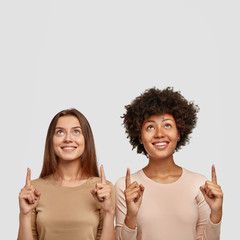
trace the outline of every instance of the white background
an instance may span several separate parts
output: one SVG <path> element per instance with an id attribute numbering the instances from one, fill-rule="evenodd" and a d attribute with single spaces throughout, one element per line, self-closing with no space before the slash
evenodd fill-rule
<path id="1" fill-rule="evenodd" d="M 133 151 L 126 137 L 120 116 L 124 113 L 124 107 L 146 89 L 155 86 L 161 89 L 171 85 L 189 100 L 193 100 L 200 108 L 198 124 L 191 138 L 191 143 L 175 155 L 176 163 L 188 169 L 210 177 L 211 163 L 215 164 L 219 182 L 224 192 L 224 214 L 221 239 L 236 239 L 240 212 L 239 205 L 239 157 L 238 152 L 239 144 L 239 94 L 237 83 L 239 79 L 240 48 L 239 23 L 240 19 L 238 1 L 93 1 L 9 1 L 0 2 L 0 74 L 1 84 L 0 91 L 1 131 L 0 140 L 1 158 L 0 239 L 16 239 L 18 228 L 18 193 L 25 183 L 26 167 L 32 168 L 32 179 L 37 178 L 41 170 L 46 133 L 50 121 L 57 112 L 66 108 L 74 107 L 80 110 L 90 122 L 94 134 L 99 165 L 103 164 L 108 179 L 114 183 L 119 177 L 124 176 L 127 166 L 134 172 L 146 165 L 147 159 Z"/>

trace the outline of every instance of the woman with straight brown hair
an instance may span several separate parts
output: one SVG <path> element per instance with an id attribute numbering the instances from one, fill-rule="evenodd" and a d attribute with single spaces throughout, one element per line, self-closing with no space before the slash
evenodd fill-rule
<path id="1" fill-rule="evenodd" d="M 31 182 L 31 172 L 29 168 L 27 171 L 26 184 L 19 194 L 20 218 L 19 216 L 20 223 L 19 227 L 18 240 L 67 240 L 77 240 L 81 239 L 88 240 L 98 239 L 102 240 L 115 239 L 114 226 L 114 197 L 112 184 L 106 180 L 103 168 L 103 166 L 100 167 L 101 177 L 99 177 L 94 140 L 90 125 L 82 113 L 75 109 L 68 109 L 62 111 L 55 115 L 50 124 L 47 135 L 45 149 L 43 167 L 39 178 Z"/>

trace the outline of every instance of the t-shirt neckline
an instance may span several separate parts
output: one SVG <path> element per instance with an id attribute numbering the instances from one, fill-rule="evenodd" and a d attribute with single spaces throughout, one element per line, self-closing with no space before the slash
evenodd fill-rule
<path id="1" fill-rule="evenodd" d="M 139 172 L 142 178 L 146 181 L 152 184 L 164 186 L 171 186 L 175 185 L 179 183 L 183 180 L 185 173 L 185 168 L 182 168 L 182 173 L 180 177 L 175 181 L 171 183 L 163 183 L 157 182 L 153 180 L 148 177 L 147 176 L 144 172 L 143 169 L 139 170 Z"/>
<path id="2" fill-rule="evenodd" d="M 80 185 L 71 187 L 61 185 L 61 183 L 57 182 L 54 178 L 53 174 L 52 173 L 49 177 L 49 180 L 56 186 L 63 189 L 67 189 L 71 190 L 83 188 L 86 186 L 88 186 L 90 182 L 93 177 L 90 177 L 84 182 Z"/>

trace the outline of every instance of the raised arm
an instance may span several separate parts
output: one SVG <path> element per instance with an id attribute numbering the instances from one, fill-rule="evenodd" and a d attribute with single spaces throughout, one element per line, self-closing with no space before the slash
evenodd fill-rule
<path id="1" fill-rule="evenodd" d="M 212 165 L 212 180 L 210 181 L 206 181 L 205 183 L 200 189 L 203 195 L 211 210 L 210 218 L 212 222 L 212 223 L 216 224 L 220 222 L 222 217 L 222 213 L 223 197 L 223 193 L 220 186 L 217 183 L 217 179 L 215 167 L 216 166 Z"/>
<path id="2" fill-rule="evenodd" d="M 125 180 L 126 188 L 124 193 L 125 193 L 126 202 L 127 208 L 127 212 L 126 216 L 125 221 L 126 226 L 131 229 L 135 229 L 137 224 L 137 216 L 139 209 L 141 205 L 144 188 L 140 183 L 140 185 L 136 182 L 131 183 L 130 174 L 130 170 L 128 167 Z"/>
<path id="3" fill-rule="evenodd" d="M 115 185 L 116 191 L 116 234 L 118 240 L 136 240 L 137 234 L 137 217 L 142 201 L 144 189 L 143 185 L 141 183 L 140 185 L 135 181 L 131 184 L 130 169 L 127 169 L 125 180 L 124 184 L 121 178 Z"/>
<path id="4" fill-rule="evenodd" d="M 25 186 L 22 188 L 19 194 L 19 205 L 20 209 L 19 220 L 19 225 L 18 240 L 33 240 L 33 238 L 31 226 L 31 217 L 32 211 L 36 206 L 38 201 L 39 201 L 41 193 L 31 185 L 31 171 L 29 168 L 27 171 L 26 182 Z"/>
<path id="5" fill-rule="evenodd" d="M 219 240 L 220 238 L 220 230 L 222 215 L 223 193 L 220 186 L 217 183 L 216 171 L 214 165 L 212 167 L 212 177 L 211 181 L 206 181 L 204 185 L 200 187 L 202 194 L 199 198 L 199 205 L 198 203 L 199 209 L 199 219 L 197 229 L 197 240 Z M 210 209 L 210 217 L 209 214 L 209 207 Z"/>
<path id="6" fill-rule="evenodd" d="M 115 240 L 114 221 L 115 212 L 114 207 L 115 209 L 114 196 L 114 192 L 112 192 L 112 188 L 111 187 L 107 182 L 105 175 L 103 166 L 101 165 L 100 169 L 101 177 L 101 183 L 97 183 L 95 189 L 92 190 L 92 194 L 94 198 L 98 201 L 104 213 L 103 226 L 101 235 L 100 240 Z"/>

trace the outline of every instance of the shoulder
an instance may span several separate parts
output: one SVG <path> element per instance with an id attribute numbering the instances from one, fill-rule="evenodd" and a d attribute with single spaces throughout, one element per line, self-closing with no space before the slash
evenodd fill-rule
<path id="1" fill-rule="evenodd" d="M 48 175 L 50 176 L 47 176 L 43 178 L 38 178 L 31 181 L 31 183 L 34 187 L 38 189 L 43 188 L 48 185 L 49 185 L 49 184 L 52 180 L 52 175 Z"/>
<path id="2" fill-rule="evenodd" d="M 194 172 L 190 171 L 191 170 L 184 169 L 184 175 L 186 176 L 184 176 L 187 181 L 192 183 L 195 184 L 200 185 L 204 184 L 207 179 L 204 175 Z"/>

